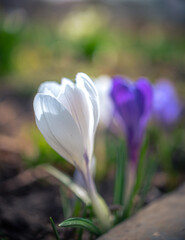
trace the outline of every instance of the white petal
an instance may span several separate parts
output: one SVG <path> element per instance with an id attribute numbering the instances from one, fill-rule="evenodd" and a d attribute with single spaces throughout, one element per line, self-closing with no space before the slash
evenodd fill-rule
<path id="1" fill-rule="evenodd" d="M 48 124 L 44 114 L 43 111 L 41 104 L 41 94 L 37 94 L 34 99 L 34 101 L 33 105 L 35 114 L 36 122 L 37 125 L 39 129 L 45 138 L 48 143 L 52 148 L 66 159 L 72 163 L 73 162 L 69 159 L 71 158 L 70 154 L 66 151 L 65 150 L 64 154 L 61 154 L 61 146 L 60 144 L 51 131 Z"/>
<path id="2" fill-rule="evenodd" d="M 62 78 L 61 81 L 61 86 L 63 90 L 64 93 L 66 86 L 71 86 L 69 87 L 74 88 L 75 85 L 70 79 L 66 78 Z"/>
<path id="3" fill-rule="evenodd" d="M 65 88 L 65 93 L 61 92 L 57 98 L 60 103 L 65 106 L 70 113 L 76 123 L 81 134 L 82 139 L 84 148 L 84 152 L 87 152 L 89 158 L 91 158 L 93 147 L 92 149 L 93 143 L 91 141 L 93 134 L 94 121 L 93 112 L 93 108 L 90 100 L 88 95 L 74 85 L 75 86 L 66 85 Z"/>
<path id="4" fill-rule="evenodd" d="M 57 98 L 57 100 L 70 112 L 71 116 L 73 116 L 74 119 L 73 112 L 73 107 L 71 102 L 74 100 L 72 100 L 74 97 L 74 92 L 75 84 L 70 80 L 66 78 L 62 78 L 61 83 L 61 87 L 60 92 Z"/>
<path id="5" fill-rule="evenodd" d="M 91 161 L 93 149 L 94 141 L 94 124 L 93 107 L 92 103 L 90 100 L 89 96 L 80 89 L 76 87 L 75 92 L 76 99 L 78 99 L 79 103 L 78 105 L 76 102 L 76 111 L 78 115 L 78 121 L 82 135 L 84 144 L 85 145 L 85 149 L 90 161 Z"/>
<path id="6" fill-rule="evenodd" d="M 70 114 L 63 105 L 59 103 L 56 99 L 50 96 L 42 94 L 37 94 L 34 100 L 34 109 L 36 118 L 36 122 L 38 127 L 48 143 L 48 144 L 52 146 L 56 152 L 57 152 L 67 160 L 73 164 L 80 169 L 83 170 L 84 165 L 85 163 L 82 158 L 84 149 L 83 150 L 83 146 L 80 132 L 74 120 Z"/>
<path id="7" fill-rule="evenodd" d="M 55 82 L 47 81 L 49 82 L 45 82 L 40 85 L 38 92 L 41 93 L 47 93 L 47 91 L 49 91 L 56 97 L 57 97 L 60 91 L 61 85 L 59 83 Z"/>
<path id="8" fill-rule="evenodd" d="M 76 76 L 76 83 L 77 87 L 88 94 L 93 107 L 94 123 L 94 133 L 95 133 L 99 120 L 100 114 L 99 97 L 95 86 L 92 80 L 84 73 L 78 73 Z"/>

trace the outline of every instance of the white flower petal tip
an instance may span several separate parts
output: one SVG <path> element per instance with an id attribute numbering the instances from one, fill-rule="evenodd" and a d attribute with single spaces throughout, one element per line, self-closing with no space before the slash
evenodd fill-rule
<path id="1" fill-rule="evenodd" d="M 70 79 L 66 78 L 62 78 L 61 81 L 61 86 L 60 93 L 63 94 L 64 94 L 64 93 L 66 89 L 66 87 L 73 88 L 74 88 L 74 84 Z"/>
<path id="2" fill-rule="evenodd" d="M 90 95 L 91 93 L 91 97 L 97 97 L 98 95 L 96 88 L 93 82 L 89 76 L 87 74 L 83 73 L 78 73 L 76 76 L 76 80 L 77 86 L 85 88 Z"/>
<path id="3" fill-rule="evenodd" d="M 96 87 L 94 83 L 88 75 L 84 73 L 78 73 L 76 76 L 76 86 L 83 91 L 89 99 L 91 103 L 93 110 L 94 125 L 93 129 L 94 133 L 95 133 L 100 117 L 100 109 L 99 96 Z"/>
<path id="4" fill-rule="evenodd" d="M 90 169 L 92 165 L 92 158 L 94 141 L 94 137 L 98 122 L 100 113 L 99 108 L 99 101 L 96 89 L 92 80 L 84 73 L 78 73 L 76 77 L 76 84 L 65 78 L 62 79 L 61 84 L 54 82 L 46 82 L 41 85 L 36 96 L 35 95 L 33 106 L 34 108 L 36 124 L 48 143 L 52 148 L 69 162 L 71 163 L 81 171 L 85 172 L 87 163 Z M 87 156 L 84 160 L 84 154 Z"/>
<path id="5" fill-rule="evenodd" d="M 60 84 L 56 82 L 48 81 L 49 82 L 45 82 L 41 84 L 38 90 L 39 93 L 47 93 L 49 91 L 55 96 L 57 96 L 59 94 L 60 88 Z"/>

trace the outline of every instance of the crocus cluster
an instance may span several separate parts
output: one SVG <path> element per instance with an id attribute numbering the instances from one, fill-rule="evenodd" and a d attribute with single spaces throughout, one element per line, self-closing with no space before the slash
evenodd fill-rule
<path id="1" fill-rule="evenodd" d="M 143 140 L 148 122 L 151 117 L 155 118 L 164 125 L 170 125 L 176 122 L 180 116 L 181 106 L 177 94 L 173 85 L 169 81 L 165 80 L 158 81 L 157 83 L 152 85 L 146 78 L 140 78 L 134 82 L 125 77 L 117 76 L 112 78 L 108 77 L 104 78 L 100 77 L 95 81 L 100 99 L 100 103 L 107 103 L 102 105 L 103 110 L 100 115 L 100 121 L 114 133 L 120 133 L 120 130 L 126 137 L 128 147 L 128 151 L 131 162 L 136 165 L 140 148 Z M 106 104 L 109 105 L 106 112 Z"/>
<path id="2" fill-rule="evenodd" d="M 136 169 L 140 150 L 146 130 L 147 125 L 152 113 L 161 121 L 169 124 L 175 122 L 180 113 L 180 107 L 178 99 L 174 89 L 169 82 L 160 82 L 153 86 L 146 78 L 140 78 L 134 82 L 126 78 L 118 76 L 112 78 L 104 76 L 94 82 L 84 73 L 77 73 L 75 83 L 68 79 L 63 78 L 60 84 L 56 82 L 46 82 L 41 85 L 34 99 L 34 108 L 36 124 L 50 146 L 77 169 L 82 176 L 85 186 L 82 184 L 83 190 L 87 193 L 102 230 L 108 230 L 112 224 L 112 216 L 109 209 L 104 201 L 98 193 L 94 184 L 93 175 L 94 162 L 93 151 L 95 134 L 100 118 L 102 122 L 105 122 L 106 127 L 110 127 L 115 132 L 116 128 L 124 134 L 126 139 L 129 159 L 133 169 Z"/>

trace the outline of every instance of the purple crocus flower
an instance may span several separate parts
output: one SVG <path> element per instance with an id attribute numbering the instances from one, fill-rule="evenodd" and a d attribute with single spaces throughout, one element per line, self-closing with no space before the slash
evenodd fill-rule
<path id="1" fill-rule="evenodd" d="M 152 108 L 153 94 L 152 87 L 148 80 L 144 78 L 139 78 L 135 83 L 128 80 L 119 76 L 113 77 L 113 86 L 110 94 L 112 98 L 117 115 L 119 118 L 119 122 L 122 128 L 125 133 L 128 147 L 128 153 L 132 164 L 136 166 L 139 152 L 141 146 L 147 123 L 151 114 Z"/>
<path id="2" fill-rule="evenodd" d="M 164 125 L 170 125 L 176 122 L 178 119 L 180 115 L 181 109 L 180 103 L 175 89 L 173 85 L 167 80 L 161 80 L 154 85 L 154 94 L 153 111 L 154 117 Z"/>

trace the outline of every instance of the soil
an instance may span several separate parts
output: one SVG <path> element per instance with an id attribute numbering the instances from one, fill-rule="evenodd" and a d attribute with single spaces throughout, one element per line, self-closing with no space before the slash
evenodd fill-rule
<path id="1" fill-rule="evenodd" d="M 17 177 L 20 174 L 24 175 L 24 172 L 20 157 L 18 155 L 1 151 L 0 155 L 1 159 L 0 164 L 0 239 L 15 240 L 36 240 L 43 239 L 47 240 L 54 239 L 53 232 L 50 223 L 49 218 L 52 217 L 56 223 L 60 223 L 63 219 L 61 201 L 59 193 L 59 185 L 45 180 L 47 179 L 34 179 L 30 181 L 23 177 L 20 185 Z M 61 239 L 73 239 L 73 231 L 65 230 L 60 231 Z"/>
<path id="2" fill-rule="evenodd" d="M 26 170 L 20 155 L 20 151 L 25 145 L 19 137 L 19 132 L 22 126 L 27 122 L 33 121 L 32 98 L 30 97 L 17 95 L 10 89 L 1 89 L 0 108 L 0 115 L 3 116 L 0 120 L 0 240 L 37 240 L 42 239 L 46 240 L 55 239 L 52 230 L 49 218 L 52 217 L 56 224 L 60 223 L 63 219 L 62 209 L 58 183 L 46 178 L 40 170 L 34 171 L 30 170 Z M 73 231 L 65 229 L 67 230 L 60 230 L 61 239 L 73 239 Z"/>

